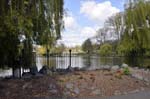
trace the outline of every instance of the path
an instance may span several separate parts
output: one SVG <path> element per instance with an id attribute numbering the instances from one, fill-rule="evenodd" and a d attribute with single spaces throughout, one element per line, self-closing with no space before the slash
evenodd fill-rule
<path id="1" fill-rule="evenodd" d="M 148 92 L 142 92 L 131 94 L 119 96 L 114 96 L 105 98 L 101 98 L 97 97 L 98 98 L 51 98 L 53 97 L 49 98 L 32 98 L 35 99 L 150 99 L 150 91 Z"/>
<path id="2" fill-rule="evenodd" d="M 138 93 L 131 94 L 120 96 L 115 96 L 107 98 L 95 98 L 98 99 L 150 99 L 150 92 L 140 92 Z"/>

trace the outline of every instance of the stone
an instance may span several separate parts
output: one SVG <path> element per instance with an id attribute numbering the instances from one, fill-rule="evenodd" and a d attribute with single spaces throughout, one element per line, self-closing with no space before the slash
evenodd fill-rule
<path id="1" fill-rule="evenodd" d="M 138 74 L 132 74 L 131 76 L 135 78 L 140 80 L 144 80 L 142 76 Z"/>
<path id="2" fill-rule="evenodd" d="M 144 78 L 142 79 L 146 82 L 149 82 L 148 78 Z"/>
<path id="3" fill-rule="evenodd" d="M 146 69 L 145 72 L 148 73 L 149 73 L 149 69 Z"/>
<path id="4" fill-rule="evenodd" d="M 73 72 L 74 70 L 74 68 L 70 66 L 68 66 L 67 71 L 69 72 Z"/>
<path id="5" fill-rule="evenodd" d="M 134 67 L 135 70 L 138 70 L 140 68 L 138 67 Z"/>
<path id="6" fill-rule="evenodd" d="M 58 90 L 57 89 L 53 89 L 49 91 L 50 93 L 57 94 L 58 92 Z"/>
<path id="7" fill-rule="evenodd" d="M 88 83 L 82 83 L 80 86 L 81 89 L 87 89 L 92 87 L 88 87 Z"/>
<path id="8" fill-rule="evenodd" d="M 63 92 L 64 96 L 70 96 L 71 94 L 71 92 L 69 91 L 65 91 Z"/>
<path id="9" fill-rule="evenodd" d="M 129 94 L 127 92 L 123 92 L 124 96 L 125 95 Z"/>
<path id="10" fill-rule="evenodd" d="M 94 95 L 101 95 L 101 93 L 100 89 L 95 89 L 97 90 L 93 90 L 92 93 Z"/>
<path id="11" fill-rule="evenodd" d="M 110 70 L 111 67 L 107 65 L 102 67 L 104 71 L 105 70 Z"/>
<path id="12" fill-rule="evenodd" d="M 32 74 L 28 72 L 29 73 L 23 73 L 22 76 L 23 79 L 29 79 L 33 77 L 33 75 Z"/>
<path id="13" fill-rule="evenodd" d="M 67 72 L 66 69 L 56 69 L 56 70 L 56 71 L 55 70 L 55 69 L 53 69 L 51 68 L 52 73 L 53 72 L 55 72 L 58 71 L 56 72 L 60 73 L 66 73 Z"/>
<path id="14" fill-rule="evenodd" d="M 74 71 L 80 71 L 80 68 L 78 67 L 74 67 Z"/>
<path id="15" fill-rule="evenodd" d="M 146 90 L 142 87 L 139 89 L 142 91 Z"/>
<path id="16" fill-rule="evenodd" d="M 55 84 L 50 84 L 49 87 L 49 92 L 54 94 L 58 93 L 58 92 L 57 88 Z"/>
<path id="17" fill-rule="evenodd" d="M 146 84 L 148 87 L 150 84 L 148 81 Z"/>
<path id="18" fill-rule="evenodd" d="M 121 66 L 122 68 L 126 68 L 129 67 L 127 64 L 123 63 Z"/>
<path id="19" fill-rule="evenodd" d="M 38 73 L 34 76 L 37 77 L 43 77 L 44 75 L 40 73 Z"/>
<path id="20" fill-rule="evenodd" d="M 73 89 L 73 84 L 71 83 L 66 83 L 66 88 L 69 89 Z"/>
<path id="21" fill-rule="evenodd" d="M 137 89 L 130 92 L 131 93 L 138 93 L 140 91 Z"/>
<path id="22" fill-rule="evenodd" d="M 49 90 L 51 90 L 56 89 L 56 85 L 52 84 L 49 85 Z"/>
<path id="23" fill-rule="evenodd" d="M 22 89 L 31 88 L 32 88 L 32 87 L 31 83 L 25 83 L 22 87 Z"/>
<path id="24" fill-rule="evenodd" d="M 121 92 L 117 90 L 117 91 L 114 92 L 114 95 L 121 95 Z"/>
<path id="25" fill-rule="evenodd" d="M 87 88 L 90 90 L 94 90 L 96 88 L 92 86 L 92 87 Z"/>
<path id="26" fill-rule="evenodd" d="M 38 72 L 37 66 L 34 66 L 30 68 L 30 72 L 32 75 L 36 75 Z"/>
<path id="27" fill-rule="evenodd" d="M 50 72 L 50 70 L 48 66 L 44 66 L 40 69 L 39 73 L 43 74 L 44 75 L 48 75 Z"/>
<path id="28" fill-rule="evenodd" d="M 76 87 L 73 91 L 75 94 L 79 94 L 80 92 L 79 88 Z"/>
<path id="29" fill-rule="evenodd" d="M 116 66 L 112 66 L 111 69 L 112 71 L 116 71 L 120 68 L 119 67 L 117 64 Z"/>
<path id="30" fill-rule="evenodd" d="M 89 70 L 85 67 L 83 67 L 79 69 L 81 70 L 79 71 L 85 71 Z"/>
<path id="31" fill-rule="evenodd" d="M 53 68 L 52 66 L 50 70 L 53 72 L 56 72 L 57 71 L 56 67 L 53 66 Z"/>

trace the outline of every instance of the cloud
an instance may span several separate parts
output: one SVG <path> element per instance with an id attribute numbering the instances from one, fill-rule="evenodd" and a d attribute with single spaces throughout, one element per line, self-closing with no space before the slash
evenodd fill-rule
<path id="1" fill-rule="evenodd" d="M 62 39 L 58 41 L 64 43 L 65 45 L 70 47 L 73 46 L 78 45 L 82 45 L 83 42 L 88 38 L 90 38 L 96 35 L 96 31 L 98 27 L 92 26 L 94 27 L 83 25 L 85 26 L 81 26 L 78 21 L 77 21 L 75 16 L 73 15 L 69 15 L 71 16 L 66 16 L 64 17 L 65 27 L 65 31 L 63 31 L 62 35 Z"/>
<path id="2" fill-rule="evenodd" d="M 116 13 L 120 11 L 118 8 L 112 6 L 111 2 L 109 1 L 102 2 L 100 3 L 95 2 L 97 1 L 91 0 L 89 1 L 83 1 L 81 4 L 80 13 L 83 14 L 91 20 L 99 23 L 103 24 L 106 19 Z"/>
<path id="3" fill-rule="evenodd" d="M 64 32 L 62 36 L 63 39 L 61 40 L 59 40 L 65 44 L 65 45 L 69 47 L 77 45 L 81 45 L 84 40 L 84 36 L 83 38 L 78 31 L 78 34 L 77 31 L 71 31 L 73 32 L 68 31 L 66 32 Z"/>
<path id="4" fill-rule="evenodd" d="M 76 16 L 71 13 L 73 12 L 69 12 L 69 15 L 65 16 L 64 17 L 64 21 L 65 29 L 62 33 L 62 39 L 57 42 L 62 42 L 63 43 L 67 46 L 72 47 L 70 46 L 81 45 L 83 41 L 83 39 L 80 32 L 81 30 L 80 24 L 78 22 Z"/>
<path id="5" fill-rule="evenodd" d="M 83 42 L 88 38 L 90 38 L 96 35 L 96 31 L 101 27 L 103 27 L 103 24 L 107 18 L 120 11 L 115 7 L 113 7 L 110 1 L 101 2 L 101 3 L 95 1 L 95 0 L 85 1 L 81 2 L 79 14 L 75 13 L 69 11 L 69 15 L 65 16 L 64 17 L 65 32 L 64 30 L 62 34 L 62 39 L 58 41 L 65 43 L 64 44 L 69 47 L 77 45 L 82 45 Z M 88 22 L 88 24 L 84 23 L 84 21 Z"/>
<path id="6" fill-rule="evenodd" d="M 65 16 L 64 19 L 64 24 L 66 29 L 74 29 L 78 26 L 77 25 L 75 18 L 71 15 L 67 16 Z"/>
<path id="7" fill-rule="evenodd" d="M 96 30 L 94 28 L 90 27 L 83 27 L 82 31 L 81 29 L 81 34 L 87 38 L 92 37 L 96 35 Z"/>
<path id="8" fill-rule="evenodd" d="M 86 26 L 85 27 L 81 27 L 75 30 L 68 30 L 63 32 L 62 35 L 62 40 L 59 41 L 62 42 L 67 46 L 71 47 L 72 46 L 78 45 L 82 45 L 82 44 L 87 38 L 91 38 L 91 37 L 95 36 L 96 32 L 95 28 L 90 27 Z"/>

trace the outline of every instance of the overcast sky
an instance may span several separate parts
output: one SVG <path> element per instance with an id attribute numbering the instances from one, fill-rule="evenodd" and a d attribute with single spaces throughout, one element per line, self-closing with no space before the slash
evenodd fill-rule
<path id="1" fill-rule="evenodd" d="M 65 1 L 65 5 L 64 6 L 67 13 L 64 18 L 65 25 L 65 29 L 62 34 L 62 38 L 60 41 L 64 43 L 66 46 L 70 46 L 81 45 L 85 39 L 89 38 L 90 37 L 94 37 L 92 36 L 96 35 L 96 30 L 101 27 L 103 27 L 104 21 L 109 17 L 118 12 L 123 11 L 124 7 L 124 0 L 63 0 Z"/>

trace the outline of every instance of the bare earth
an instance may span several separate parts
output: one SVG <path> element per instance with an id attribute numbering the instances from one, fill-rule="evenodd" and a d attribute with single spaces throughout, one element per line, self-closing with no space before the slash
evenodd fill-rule
<path id="1" fill-rule="evenodd" d="M 84 97 L 88 97 L 86 98 L 93 97 L 101 97 L 114 96 L 123 95 L 131 93 L 136 93 L 142 91 L 146 91 L 150 90 L 150 86 L 149 82 L 142 81 L 127 75 L 122 75 L 121 78 L 116 77 L 116 74 L 109 71 L 97 70 L 93 71 L 80 71 L 61 75 L 59 74 L 52 76 L 35 77 L 31 79 L 23 79 L 19 80 L 15 79 L 0 80 L 0 99 L 26 99 L 39 98 L 43 97 L 43 99 L 49 97 L 80 97 L 78 98 Z"/>

